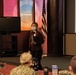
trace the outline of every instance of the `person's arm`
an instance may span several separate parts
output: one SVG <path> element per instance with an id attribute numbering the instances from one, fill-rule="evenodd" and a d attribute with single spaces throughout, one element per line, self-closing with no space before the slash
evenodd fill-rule
<path id="1" fill-rule="evenodd" d="M 15 75 L 16 74 L 13 68 L 10 72 L 10 75 Z"/>
<path id="2" fill-rule="evenodd" d="M 37 73 L 34 69 L 32 72 L 33 72 L 33 75 L 38 75 L 38 71 Z"/>

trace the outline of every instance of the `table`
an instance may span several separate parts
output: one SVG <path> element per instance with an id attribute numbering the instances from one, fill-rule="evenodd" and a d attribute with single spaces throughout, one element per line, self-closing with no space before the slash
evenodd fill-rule
<path id="1" fill-rule="evenodd" d="M 5 67 L 4 68 L 0 68 L 0 73 L 2 73 L 6 75 L 10 75 L 10 71 L 17 66 L 14 65 L 6 64 L 4 65 Z"/>
<path id="2" fill-rule="evenodd" d="M 4 68 L 0 68 L 0 73 L 4 74 L 5 75 L 10 75 L 10 71 L 17 66 L 9 64 L 7 64 L 3 65 L 6 66 Z M 42 70 L 38 70 L 38 75 L 44 75 L 44 71 Z M 52 75 L 52 73 L 50 72 L 48 72 L 48 75 Z"/>
<path id="3" fill-rule="evenodd" d="M 38 70 L 38 75 L 44 75 L 44 71 L 42 70 Z M 52 75 L 52 74 L 49 70 L 48 75 Z"/>

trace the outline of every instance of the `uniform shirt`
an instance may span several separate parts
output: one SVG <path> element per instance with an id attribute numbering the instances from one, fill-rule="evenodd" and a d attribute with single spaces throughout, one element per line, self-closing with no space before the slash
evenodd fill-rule
<path id="1" fill-rule="evenodd" d="M 10 73 L 10 75 L 37 75 L 37 74 L 33 69 L 29 67 L 24 65 L 21 65 L 13 69 L 12 70 Z"/>

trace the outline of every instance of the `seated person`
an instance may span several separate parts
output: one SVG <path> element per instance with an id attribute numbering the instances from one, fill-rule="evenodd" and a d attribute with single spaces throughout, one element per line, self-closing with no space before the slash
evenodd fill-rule
<path id="1" fill-rule="evenodd" d="M 20 61 L 21 65 L 20 65 L 15 68 L 11 70 L 10 75 L 37 75 L 37 74 L 34 69 L 30 67 L 30 66 L 32 62 L 31 58 L 32 60 L 32 56 L 29 52 L 26 52 L 22 53 L 20 57 Z"/>
<path id="2" fill-rule="evenodd" d="M 73 57 L 72 58 L 70 63 L 69 70 L 71 75 L 76 75 L 76 56 L 75 56 Z"/>

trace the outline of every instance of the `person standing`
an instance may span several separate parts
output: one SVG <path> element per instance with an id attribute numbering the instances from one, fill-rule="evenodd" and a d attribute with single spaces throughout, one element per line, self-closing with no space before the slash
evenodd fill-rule
<path id="1" fill-rule="evenodd" d="M 30 42 L 29 47 L 30 45 L 30 51 L 32 55 L 32 57 L 37 59 L 38 61 L 39 66 L 38 64 L 38 70 L 42 70 L 41 61 L 42 53 L 43 55 L 42 44 L 44 43 L 44 39 L 42 35 L 38 30 L 38 24 L 35 22 L 31 24 L 30 38 Z"/>

